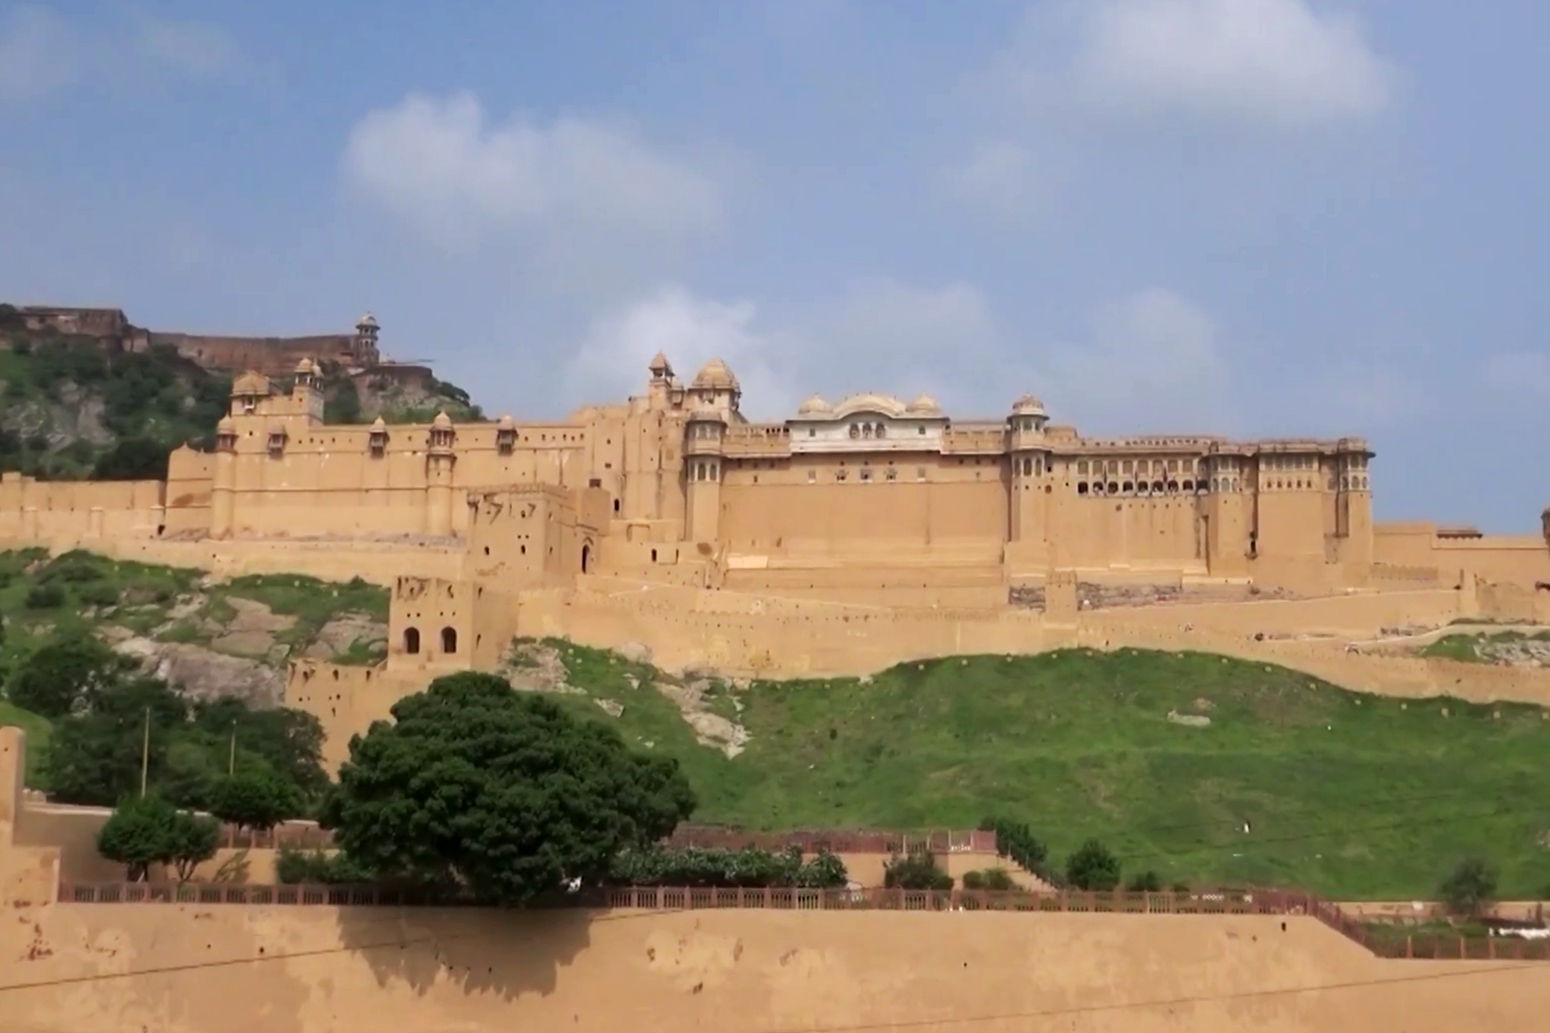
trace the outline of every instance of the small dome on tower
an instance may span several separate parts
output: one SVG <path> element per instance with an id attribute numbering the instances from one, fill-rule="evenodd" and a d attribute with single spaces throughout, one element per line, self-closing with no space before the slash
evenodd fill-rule
<path id="1" fill-rule="evenodd" d="M 718 357 L 712 359 L 701 368 L 691 384 L 692 389 L 720 389 L 736 391 L 741 390 L 738 381 L 724 361 Z"/>
<path id="2" fill-rule="evenodd" d="M 832 406 L 820 395 L 815 393 L 802 403 L 797 414 L 804 416 L 812 416 L 827 415 L 833 412 Z"/>
<path id="3" fill-rule="evenodd" d="M 1032 394 L 1025 394 L 1013 404 L 1012 411 L 1014 415 L 1045 415 L 1045 410 L 1042 401 Z"/>
<path id="4" fill-rule="evenodd" d="M 505 430 L 514 429 L 514 422 L 512 418 L 509 414 L 503 414 L 497 422 L 498 429 Z"/>
<path id="5" fill-rule="evenodd" d="M 941 415 L 941 408 L 938 402 L 929 394 L 923 393 L 906 406 L 906 412 L 913 415 Z"/>
<path id="6" fill-rule="evenodd" d="M 229 415 L 221 418 L 218 422 L 216 430 L 218 435 L 236 434 L 236 426 L 234 421 Z"/>
<path id="7" fill-rule="evenodd" d="M 382 416 L 379 414 L 374 420 L 371 425 L 371 430 L 382 430 L 386 429 L 386 423 Z"/>
<path id="8" fill-rule="evenodd" d="M 671 373 L 671 367 L 669 362 L 663 353 L 659 351 L 651 361 L 648 367 L 649 371 L 659 376 Z"/>
<path id="9" fill-rule="evenodd" d="M 433 419 L 431 426 L 436 429 L 451 429 L 454 425 L 444 410 L 438 412 L 437 416 Z"/>
<path id="10" fill-rule="evenodd" d="M 315 372 L 315 365 L 312 359 L 304 357 L 297 364 L 295 371 L 297 375 L 309 375 Z"/>
<path id="11" fill-rule="evenodd" d="M 377 328 L 378 324 L 373 314 L 369 311 L 362 316 L 357 325 L 357 328 Z"/>

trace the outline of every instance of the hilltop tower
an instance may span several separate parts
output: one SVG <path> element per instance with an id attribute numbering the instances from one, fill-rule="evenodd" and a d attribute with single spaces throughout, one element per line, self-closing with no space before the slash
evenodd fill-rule
<path id="1" fill-rule="evenodd" d="M 379 334 L 379 325 L 373 314 L 369 311 L 364 314 L 356 325 L 351 351 L 354 366 L 367 368 L 377 366 L 380 361 L 378 338 Z"/>

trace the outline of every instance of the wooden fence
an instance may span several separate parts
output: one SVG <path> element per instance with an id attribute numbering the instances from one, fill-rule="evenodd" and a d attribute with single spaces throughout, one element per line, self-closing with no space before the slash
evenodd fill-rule
<path id="1" fill-rule="evenodd" d="M 1337 905 L 1300 893 L 1276 890 L 1236 890 L 1201 893 L 1060 892 L 916 891 L 891 889 L 835 890 L 789 888 L 716 888 L 620 887 L 583 890 L 542 901 L 537 907 L 620 908 L 660 910 L 759 909 L 808 911 L 1037 912 L 1202 915 L 1310 915 L 1380 957 L 1481 960 L 1550 960 L 1550 939 L 1530 940 L 1513 936 L 1469 936 L 1402 932 L 1404 926 L 1360 921 L 1344 913 Z M 60 886 L 59 902 L 70 904 L 160 904 L 304 906 L 470 906 L 470 902 L 425 893 L 368 886 L 293 885 L 249 885 L 206 883 L 65 883 Z"/>

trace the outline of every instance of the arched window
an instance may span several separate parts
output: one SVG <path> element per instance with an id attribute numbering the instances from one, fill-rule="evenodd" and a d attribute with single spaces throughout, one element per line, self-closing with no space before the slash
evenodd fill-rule
<path id="1" fill-rule="evenodd" d="M 581 553 L 581 569 L 582 573 L 589 573 L 591 554 L 591 546 L 584 544 Z"/>
<path id="2" fill-rule="evenodd" d="M 404 631 L 404 652 L 412 655 L 420 653 L 420 635 L 417 628 L 409 627 Z"/>
<path id="3" fill-rule="evenodd" d="M 444 627 L 441 631 L 441 650 L 443 654 L 451 655 L 457 653 L 457 633 L 455 629 L 451 627 Z"/>

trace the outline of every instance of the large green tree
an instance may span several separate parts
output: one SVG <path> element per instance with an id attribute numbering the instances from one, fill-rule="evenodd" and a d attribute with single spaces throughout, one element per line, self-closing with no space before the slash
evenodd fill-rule
<path id="1" fill-rule="evenodd" d="M 21 663 L 7 686 L 7 695 L 15 705 L 49 718 L 60 718 L 78 709 L 91 707 L 101 695 L 124 682 L 133 673 L 134 661 L 113 652 L 110 648 L 90 636 L 82 634 L 57 638 L 40 647 Z"/>
<path id="2" fill-rule="evenodd" d="M 467 671 L 435 680 L 425 692 L 404 698 L 392 707 L 393 722 L 378 722 L 350 742 L 351 755 L 323 809 L 322 819 L 346 854 L 380 876 L 455 882 L 481 903 L 518 904 L 559 887 L 564 880 L 602 881 L 619 851 L 656 843 L 693 812 L 693 795 L 675 760 L 633 754 L 611 727 L 575 718 L 541 695 L 515 692 L 503 678 Z"/>

